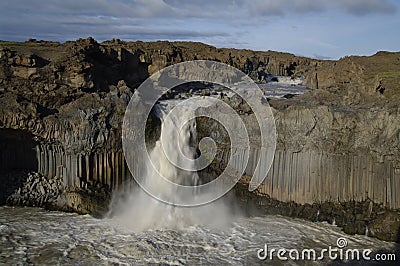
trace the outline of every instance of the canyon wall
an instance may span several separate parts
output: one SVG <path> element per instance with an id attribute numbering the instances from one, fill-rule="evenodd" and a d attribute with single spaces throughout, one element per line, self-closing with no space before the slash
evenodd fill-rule
<path id="1" fill-rule="evenodd" d="M 228 63 L 244 71 L 256 79 L 261 79 L 266 74 L 294 75 L 294 66 L 299 65 L 303 68 L 314 60 L 283 53 L 273 52 L 255 52 L 247 50 L 220 49 L 200 43 L 170 42 L 157 42 L 153 43 L 135 42 L 128 43 L 115 40 L 100 44 L 91 38 L 61 44 L 52 42 L 30 42 L 22 43 L 4 42 L 0 43 L 0 128 L 13 129 L 17 135 L 31 134 L 31 141 L 35 143 L 34 151 L 38 165 L 33 168 L 45 176 L 60 178 L 63 182 L 66 189 L 83 188 L 100 183 L 111 190 L 123 184 L 125 179 L 129 179 L 129 173 L 124 162 L 120 139 L 122 118 L 130 98 L 136 87 L 150 75 L 166 66 L 183 61 L 198 59 L 209 59 Z M 10 149 L 4 149 L 1 156 L 7 157 Z M 21 151 L 32 155 L 32 147 Z M 31 169 L 32 167 L 23 163 L 19 163 L 22 168 Z M 11 160 L 3 160 L 3 164 L 12 165 Z"/>
<path id="2" fill-rule="evenodd" d="M 361 201 L 368 199 L 392 209 L 400 209 L 400 165 L 399 156 L 400 138 L 399 109 L 390 111 L 384 110 L 360 110 L 338 109 L 322 106 L 291 106 L 283 110 L 273 109 L 277 131 L 277 144 L 273 163 L 266 179 L 256 192 L 261 195 L 267 195 L 275 199 L 286 202 L 293 201 L 299 203 Z M 228 133 L 214 120 L 198 119 L 198 127 L 199 137 L 211 137 L 217 142 L 218 153 L 211 167 L 215 170 L 225 167 L 230 155 L 230 145 Z M 248 166 L 245 171 L 247 175 L 252 176 L 259 157 L 266 158 L 266 154 L 261 154 L 259 133 L 259 127 L 254 114 L 246 114 L 242 112 L 241 117 L 245 124 L 249 133 L 251 147 Z M 209 112 L 217 112 L 211 106 Z"/>
<path id="3" fill-rule="evenodd" d="M 230 99 L 225 101 L 236 109 L 246 126 L 251 144 L 248 164 L 245 170 L 245 174 L 236 186 L 236 192 L 247 210 L 253 210 L 256 205 L 263 214 L 278 214 L 304 218 L 315 221 L 326 221 L 342 227 L 347 233 L 366 234 L 390 241 L 400 241 L 400 212 L 400 205 L 400 108 L 394 108 L 389 110 L 385 108 L 363 109 L 344 107 L 339 108 L 325 105 L 301 105 L 301 96 L 298 103 L 280 110 L 272 105 L 277 131 L 277 143 L 273 162 L 266 178 L 254 192 L 248 192 L 249 182 L 255 172 L 257 161 L 261 158 L 261 169 L 267 166 L 268 153 L 260 149 L 260 130 L 254 114 L 248 111 L 246 106 L 239 107 Z M 211 137 L 216 141 L 217 153 L 212 165 L 203 171 L 209 180 L 217 177 L 226 166 L 232 152 L 238 152 L 235 148 L 231 149 L 228 133 L 218 122 L 200 116 L 197 120 L 198 138 Z M 215 106 L 211 106 L 207 112 L 212 113 L 217 111 Z M 274 103 L 281 107 L 280 101 Z M 240 164 L 233 168 L 240 169 Z"/>
<path id="4" fill-rule="evenodd" d="M 389 209 L 400 209 L 400 128 L 399 99 L 400 69 L 400 53 L 381 52 L 369 57 L 347 57 L 337 61 L 329 60 L 325 61 L 306 58 L 284 53 L 217 48 L 200 43 L 178 42 L 125 42 L 114 40 L 99 44 L 91 38 L 63 44 L 48 42 L 0 43 L 0 163 L 3 182 L 2 195 L 9 196 L 14 188 L 10 183 L 24 182 L 23 178 L 16 178 L 19 170 L 37 171 L 44 178 L 59 180 L 50 183 L 62 186 L 64 197 L 58 201 L 82 213 L 91 213 L 107 204 L 111 191 L 130 188 L 133 184 L 123 156 L 121 144 L 121 125 L 126 106 L 138 85 L 150 75 L 168 65 L 189 60 L 206 59 L 223 62 L 239 68 L 257 81 L 263 82 L 268 75 L 282 75 L 305 78 L 305 86 L 313 89 L 301 96 L 285 100 L 269 100 L 274 112 L 278 134 L 276 154 L 272 168 L 266 180 L 256 192 L 261 197 L 270 197 L 282 202 L 295 202 L 301 204 L 317 202 L 344 202 L 370 200 Z M 259 157 L 259 145 L 257 124 L 252 113 L 242 109 L 242 115 L 251 132 L 251 162 L 245 172 L 250 176 L 254 168 L 254 161 Z M 228 145 L 222 137 L 225 133 L 221 131 L 217 141 L 220 146 L 218 157 L 208 170 L 213 173 L 222 168 L 229 155 Z M 200 120 L 197 125 L 200 136 L 212 135 L 221 130 L 214 122 Z M 26 179 L 32 183 L 37 176 L 30 174 Z M 56 190 L 59 188 L 42 185 L 44 189 Z M 36 197 L 45 201 L 45 192 Z M 13 199 L 23 196 L 21 191 Z M 241 105 L 234 107 L 240 111 Z"/>

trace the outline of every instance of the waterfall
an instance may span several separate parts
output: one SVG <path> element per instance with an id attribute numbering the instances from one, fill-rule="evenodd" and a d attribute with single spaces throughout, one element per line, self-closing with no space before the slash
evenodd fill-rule
<path id="1" fill-rule="evenodd" d="M 145 167 L 145 178 L 146 185 L 151 186 L 153 194 L 156 198 L 152 197 L 140 188 L 136 188 L 127 198 L 115 195 L 111 207 L 114 218 L 136 231 L 140 231 L 148 229 L 179 228 L 195 225 L 204 224 L 221 228 L 230 223 L 240 213 L 232 195 L 228 195 L 209 204 L 195 207 L 180 207 L 167 204 L 156 199 L 159 195 L 170 200 L 178 194 L 161 185 L 160 178 L 164 178 L 176 184 L 187 186 L 196 186 L 201 184 L 197 173 L 195 160 L 197 156 L 196 149 L 197 140 L 196 119 L 189 119 L 197 107 L 192 105 L 182 105 L 174 112 L 170 112 L 178 101 L 166 101 L 155 107 L 157 117 L 162 121 L 160 139 L 156 141 L 154 148 L 149 153 L 150 160 Z M 187 196 L 194 197 L 199 196 L 195 193 Z"/>
<path id="2" fill-rule="evenodd" d="M 172 182 L 180 185 L 195 186 L 199 185 L 199 180 L 194 159 L 196 158 L 196 150 L 194 146 L 197 138 L 196 127 L 196 120 L 189 118 L 194 109 L 188 106 L 180 106 L 178 111 L 169 113 L 174 104 L 156 105 L 156 113 L 162 122 L 160 139 L 156 143 L 154 148 L 150 153 L 150 160 L 147 166 L 146 182 L 160 194 L 162 194 L 168 198 L 176 196 L 174 191 L 165 191 L 165 187 L 159 187 L 159 178 L 165 178 Z M 191 169 L 194 171 L 189 171 L 184 169 Z"/>

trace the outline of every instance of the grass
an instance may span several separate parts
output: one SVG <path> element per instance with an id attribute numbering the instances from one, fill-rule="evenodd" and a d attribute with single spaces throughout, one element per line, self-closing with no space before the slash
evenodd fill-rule
<path id="1" fill-rule="evenodd" d="M 4 47 L 16 52 L 21 55 L 35 54 L 50 61 L 54 62 L 62 59 L 66 54 L 67 56 L 65 49 L 59 46 L 59 43 L 53 42 L 45 42 L 47 43 L 39 42 L 22 42 L 6 41 L 0 40 L 0 47 Z"/>
<path id="2" fill-rule="evenodd" d="M 26 43 L 16 42 L 10 41 L 6 41 L 0 40 L 0 45 L 21 45 Z"/>
<path id="3" fill-rule="evenodd" d="M 400 78 L 400 71 L 396 72 L 383 72 L 377 73 L 378 76 L 384 78 Z"/>

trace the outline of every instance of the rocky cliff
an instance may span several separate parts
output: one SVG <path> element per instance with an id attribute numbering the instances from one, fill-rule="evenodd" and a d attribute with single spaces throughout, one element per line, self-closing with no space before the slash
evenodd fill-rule
<path id="1" fill-rule="evenodd" d="M 299 204 L 311 204 L 317 202 L 360 202 L 368 200 L 386 209 L 400 209 L 400 113 L 400 53 L 380 52 L 370 57 L 348 57 L 335 61 L 321 61 L 278 52 L 229 49 L 220 49 L 200 43 L 178 42 L 125 42 L 114 40 L 101 43 L 90 38 L 62 44 L 50 42 L 36 41 L 22 43 L 0 42 L 0 167 L 2 183 L 0 187 L 2 204 L 9 198 L 10 203 L 29 204 L 34 199 L 42 205 L 49 203 L 68 207 L 83 213 L 101 213 L 112 190 L 130 188 L 130 174 L 126 166 L 121 147 L 121 125 L 126 106 L 136 87 L 150 75 L 166 66 L 187 60 L 208 59 L 227 63 L 240 69 L 260 83 L 269 75 L 281 75 L 304 78 L 306 86 L 312 90 L 300 97 L 284 100 L 269 100 L 275 115 L 278 134 L 278 144 L 274 164 L 267 180 L 255 193 L 261 197 L 270 197 L 281 202 L 295 202 Z M 208 135 L 212 122 L 198 123 L 200 135 Z M 248 126 L 257 132 L 253 114 L 244 112 Z M 221 153 L 214 165 L 223 166 L 225 143 L 221 140 Z M 252 159 L 257 159 L 257 140 L 252 140 Z M 41 191 L 28 197 L 21 192 L 36 188 Z M 57 191 L 57 198 L 44 196 L 52 191 Z M 32 186 L 35 179 L 43 181 Z M 253 170 L 249 165 L 247 175 Z M 39 176 L 28 171 L 39 172 Z"/>
<path id="2" fill-rule="evenodd" d="M 400 148 L 400 113 L 398 108 L 393 110 L 379 109 L 363 110 L 343 108 L 339 109 L 323 105 L 311 106 L 292 105 L 282 110 L 273 109 L 278 136 L 274 160 L 271 168 L 264 182 L 252 193 L 248 192 L 248 185 L 259 158 L 267 158 L 267 154 L 260 149 L 259 126 L 254 114 L 238 111 L 248 130 L 251 143 L 249 161 L 246 172 L 238 187 L 238 192 L 243 200 L 252 202 L 250 206 L 258 204 L 264 213 L 276 213 L 335 223 L 345 228 L 346 232 L 364 234 L 368 230 L 369 234 L 393 241 L 399 241 L 398 236 L 400 225 L 399 212 L 386 212 L 386 210 L 400 210 Z M 198 130 L 199 138 L 210 137 L 217 141 L 217 155 L 207 171 L 216 177 L 225 168 L 230 156 L 231 148 L 228 134 L 216 121 L 198 117 Z M 381 224 L 381 219 L 386 219 L 389 214 L 391 226 Z M 212 105 L 207 112 L 217 112 Z M 389 230 L 381 230 L 386 226 Z"/>

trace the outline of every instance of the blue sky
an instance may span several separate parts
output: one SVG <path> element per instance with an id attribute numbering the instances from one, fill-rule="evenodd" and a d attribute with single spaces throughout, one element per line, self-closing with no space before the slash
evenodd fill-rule
<path id="1" fill-rule="evenodd" d="M 243 48 L 257 50 L 270 50 L 283 51 L 305 56 L 319 58 L 339 58 L 346 55 L 369 55 L 381 50 L 400 51 L 400 1 L 391 0 L 221 0 L 186 1 L 182 0 L 110 0 L 1 0 L 0 5 L 0 40 L 23 41 L 32 38 L 59 41 L 74 40 L 78 38 L 92 36 L 99 41 L 117 38 L 129 41 L 136 40 L 150 41 L 161 40 L 172 40 L 199 41 L 219 47 Z"/>

